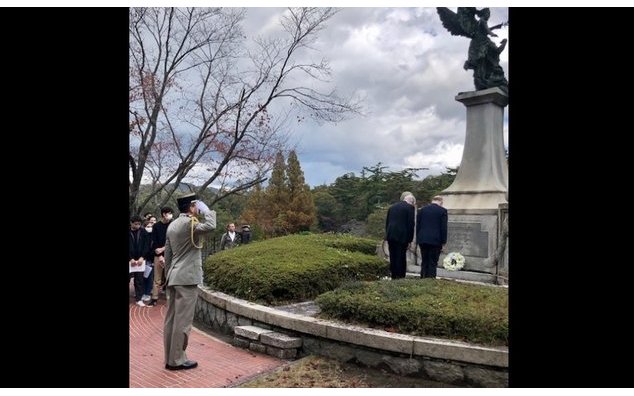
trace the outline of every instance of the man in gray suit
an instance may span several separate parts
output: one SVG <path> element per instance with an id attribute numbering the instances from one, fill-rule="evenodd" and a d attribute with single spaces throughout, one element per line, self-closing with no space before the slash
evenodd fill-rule
<path id="1" fill-rule="evenodd" d="M 189 334 L 191 330 L 198 293 L 198 284 L 202 284 L 203 276 L 201 251 L 202 245 L 201 235 L 212 231 L 216 226 L 216 213 L 208 208 L 203 202 L 198 200 L 194 193 L 177 199 L 180 216 L 170 223 L 166 232 L 165 258 L 167 309 L 164 326 L 165 368 L 171 370 L 191 369 L 197 367 L 197 362 L 188 360 L 185 351 L 187 347 Z M 196 217 L 200 212 L 204 217 L 204 222 L 199 222 Z"/>

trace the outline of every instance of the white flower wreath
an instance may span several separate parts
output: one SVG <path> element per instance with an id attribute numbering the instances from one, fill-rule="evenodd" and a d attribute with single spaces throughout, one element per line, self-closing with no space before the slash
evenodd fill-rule
<path id="1" fill-rule="evenodd" d="M 447 254 L 443 261 L 443 267 L 450 271 L 455 271 L 459 270 L 463 268 L 465 263 L 465 257 L 459 253 L 455 252 L 450 252 L 452 253 Z"/>

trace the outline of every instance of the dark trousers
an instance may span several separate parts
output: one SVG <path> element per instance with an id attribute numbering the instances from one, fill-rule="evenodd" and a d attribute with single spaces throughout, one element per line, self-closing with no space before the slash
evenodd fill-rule
<path id="1" fill-rule="evenodd" d="M 130 272 L 129 277 L 134 279 L 133 283 L 135 292 L 135 300 L 139 302 L 142 298 L 144 291 L 144 281 L 143 272 Z"/>
<path id="2" fill-rule="evenodd" d="M 421 252 L 422 257 L 421 270 L 421 278 L 436 278 L 438 262 L 442 246 L 426 244 L 424 242 L 423 244 L 419 244 Z"/>
<path id="3" fill-rule="evenodd" d="M 391 275 L 392 279 L 404 278 L 406 273 L 406 255 L 408 243 L 403 243 L 395 241 L 388 241 L 389 254 Z"/>
<path id="4" fill-rule="evenodd" d="M 154 277 L 154 267 L 151 272 L 147 278 L 144 278 L 144 295 L 151 295 L 152 293 Z M 146 261 L 146 265 L 148 265 L 147 263 Z"/>

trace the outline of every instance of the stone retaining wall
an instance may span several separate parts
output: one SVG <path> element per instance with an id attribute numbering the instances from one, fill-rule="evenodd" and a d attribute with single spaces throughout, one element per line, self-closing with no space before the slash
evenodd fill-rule
<path id="1" fill-rule="evenodd" d="M 243 300 L 201 286 L 195 314 L 196 319 L 211 328 L 224 334 L 233 335 L 235 326 L 255 326 L 302 339 L 302 346 L 298 349 L 297 358 L 313 354 L 333 358 L 343 362 L 350 362 L 372 367 L 386 369 L 400 375 L 418 377 L 460 386 L 495 387 L 508 387 L 508 347 L 487 347 L 460 342 L 428 337 L 418 337 L 355 326 L 344 325 L 340 323 L 282 311 Z"/>

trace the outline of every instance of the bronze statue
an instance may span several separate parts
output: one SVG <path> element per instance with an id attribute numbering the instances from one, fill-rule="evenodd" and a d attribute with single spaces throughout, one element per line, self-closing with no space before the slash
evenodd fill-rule
<path id="1" fill-rule="evenodd" d="M 468 53 L 468 59 L 463 66 L 465 70 L 472 69 L 476 90 L 498 87 L 508 94 L 508 82 L 504 76 L 504 72 L 499 63 L 499 56 L 506 46 L 507 40 L 503 39 L 499 48 L 488 36 L 498 37 L 492 30 L 507 26 L 509 22 L 489 27 L 488 22 L 490 11 L 487 7 L 479 10 L 474 7 L 458 7 L 457 14 L 445 7 L 437 7 L 437 11 L 444 27 L 453 35 L 458 35 L 471 38 Z"/>

